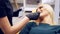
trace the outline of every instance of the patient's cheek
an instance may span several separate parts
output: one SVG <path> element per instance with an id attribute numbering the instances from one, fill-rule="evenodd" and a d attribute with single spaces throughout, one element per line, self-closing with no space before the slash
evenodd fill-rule
<path id="1" fill-rule="evenodd" d="M 42 12 L 39 8 L 37 11 L 38 12 Z"/>

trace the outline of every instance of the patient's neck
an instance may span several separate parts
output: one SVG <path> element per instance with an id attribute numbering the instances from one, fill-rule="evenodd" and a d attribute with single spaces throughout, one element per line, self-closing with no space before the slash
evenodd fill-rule
<path id="1" fill-rule="evenodd" d="M 43 23 L 52 24 L 52 20 L 49 14 L 48 16 L 47 16 L 43 19 Z"/>
<path id="2" fill-rule="evenodd" d="M 41 19 L 39 18 L 33 22 L 37 22 L 36 23 L 38 26 L 40 22 L 41 24 Z"/>

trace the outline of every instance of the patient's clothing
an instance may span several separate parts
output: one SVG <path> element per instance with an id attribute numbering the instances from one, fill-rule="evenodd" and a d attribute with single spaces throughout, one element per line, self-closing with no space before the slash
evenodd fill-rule
<path id="1" fill-rule="evenodd" d="M 21 34 L 60 34 L 60 26 L 55 25 L 53 26 L 48 25 L 50 24 L 45 24 L 41 23 L 38 25 L 35 24 L 37 23 L 31 22 L 29 23 L 24 27 L 20 33 Z"/>

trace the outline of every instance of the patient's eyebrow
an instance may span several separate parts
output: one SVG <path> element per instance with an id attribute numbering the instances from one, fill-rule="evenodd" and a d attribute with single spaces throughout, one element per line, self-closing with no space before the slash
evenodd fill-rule
<path id="1" fill-rule="evenodd" d="M 40 6 L 39 9 L 43 8 L 43 6 Z"/>

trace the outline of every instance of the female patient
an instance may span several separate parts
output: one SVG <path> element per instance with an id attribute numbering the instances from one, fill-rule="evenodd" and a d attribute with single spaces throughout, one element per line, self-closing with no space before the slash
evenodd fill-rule
<path id="1" fill-rule="evenodd" d="M 24 27 L 20 33 L 21 34 L 54 34 L 54 31 L 53 33 L 50 29 L 54 28 L 54 27 L 50 25 L 55 25 L 53 18 L 54 14 L 53 16 L 53 10 L 51 6 L 47 4 L 41 4 L 37 6 L 39 7 L 35 10 L 31 12 L 37 12 L 35 11 L 40 12 L 41 12 L 40 16 L 41 16 L 43 12 L 44 16 L 40 17 L 36 20 L 34 20 L 34 21 L 29 23 Z M 48 32 L 49 29 L 50 31 Z"/>

